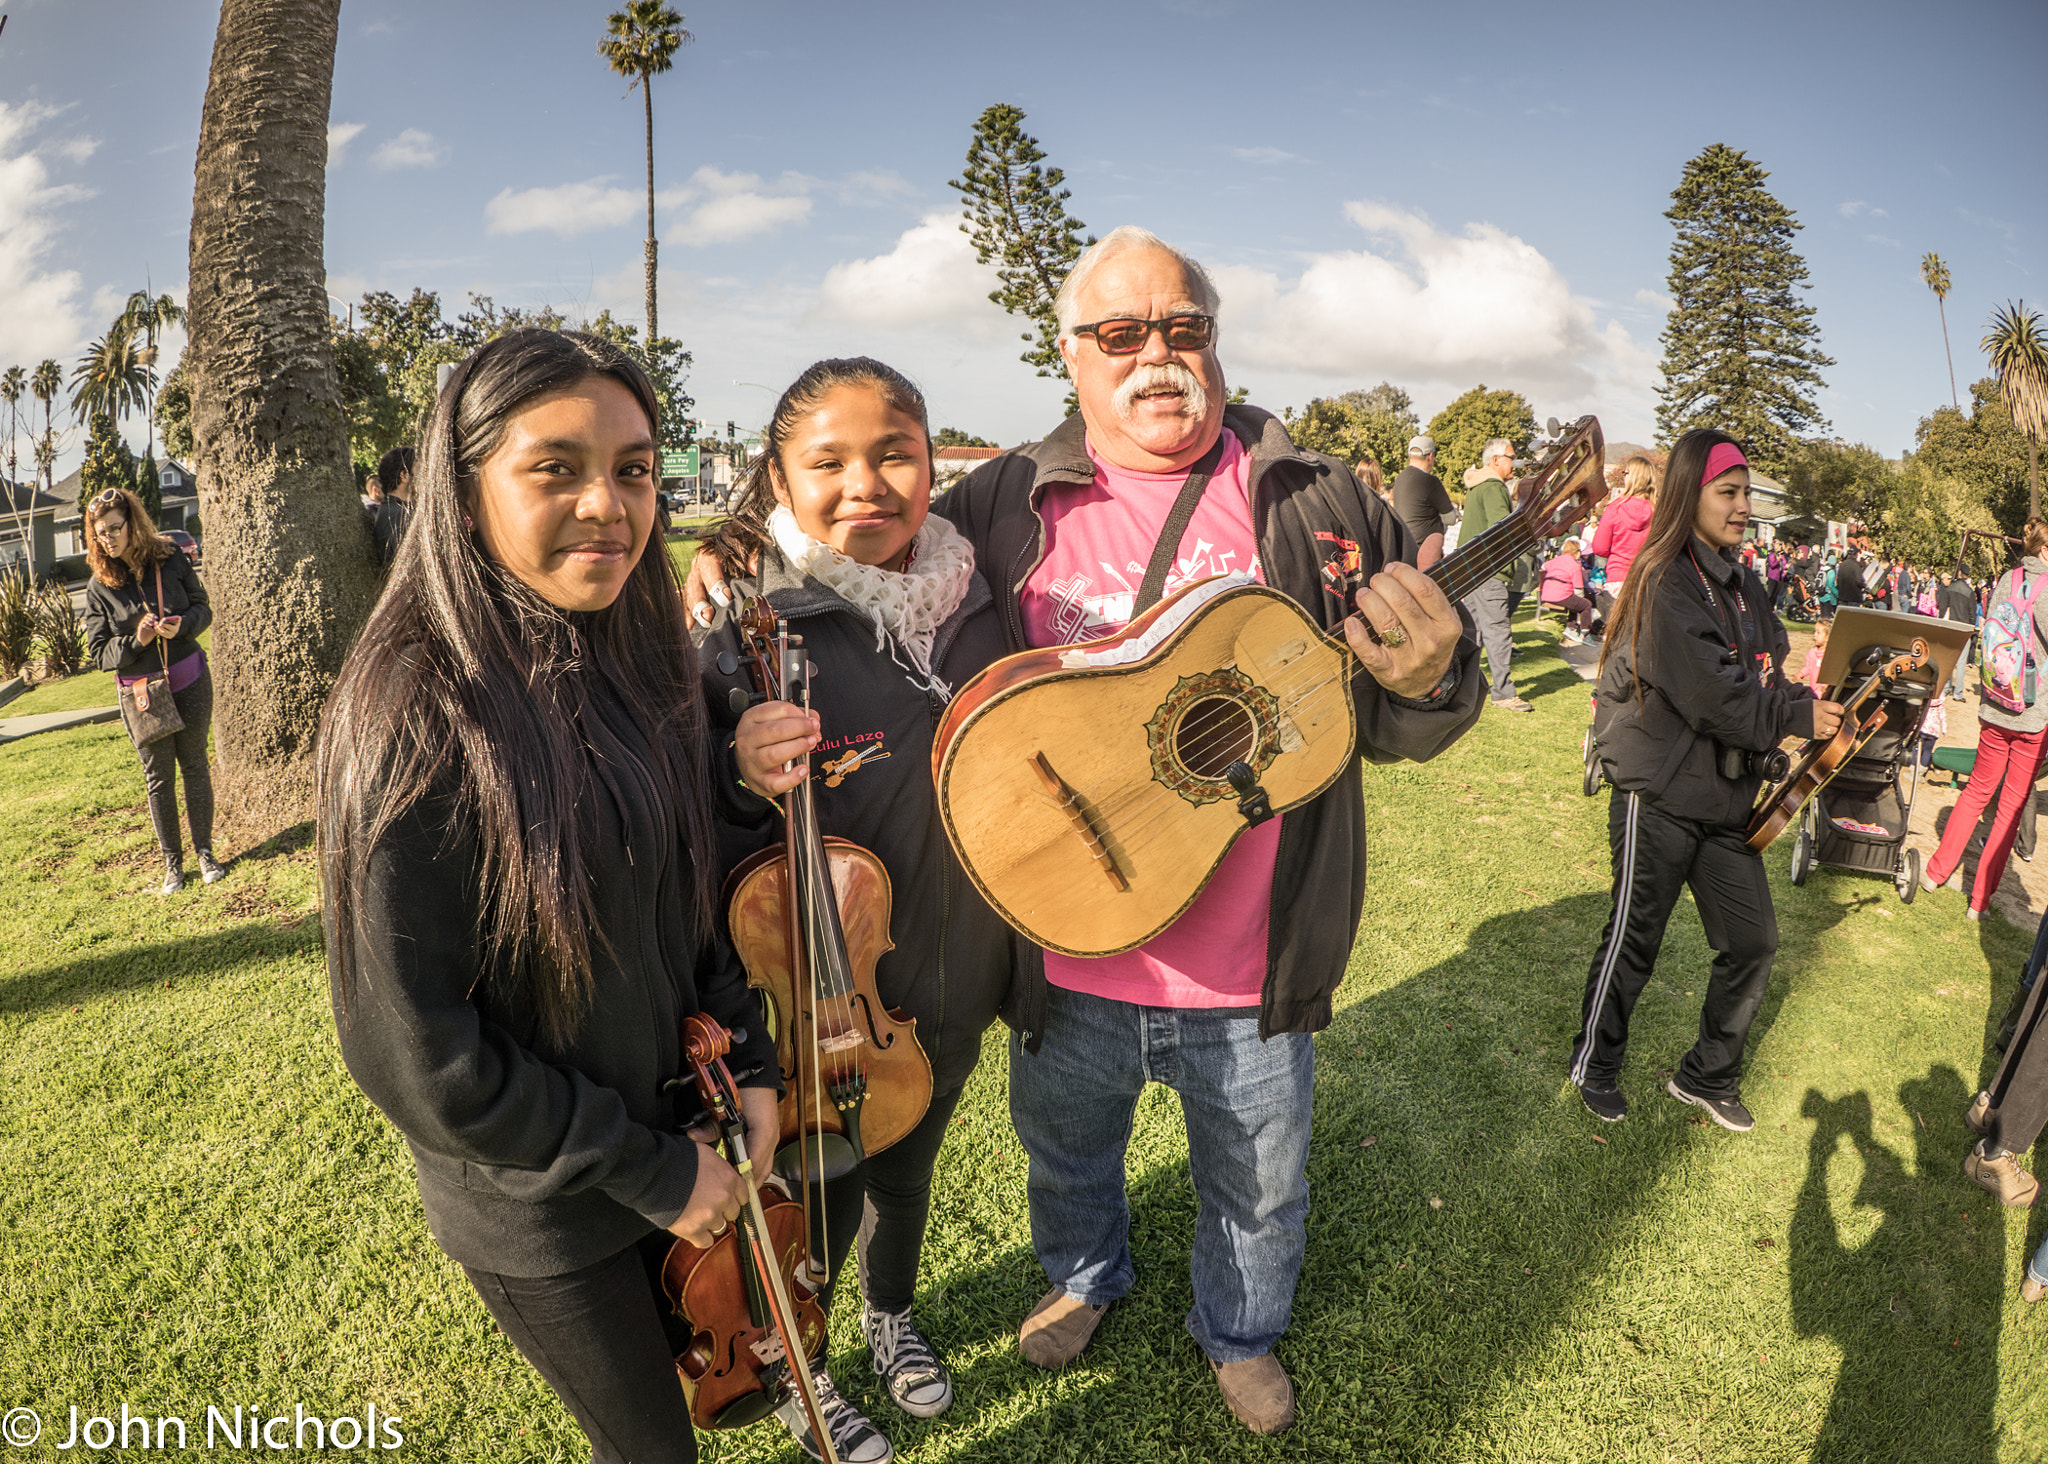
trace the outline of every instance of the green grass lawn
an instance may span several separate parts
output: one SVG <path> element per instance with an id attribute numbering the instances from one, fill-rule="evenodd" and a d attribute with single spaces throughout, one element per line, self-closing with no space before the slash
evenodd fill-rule
<path id="1" fill-rule="evenodd" d="M 1299 1385 L 1301 1422 L 1284 1437 L 1255 1441 L 1230 1421 L 1183 1326 L 1194 1206 L 1177 1106 L 1163 1089 L 1146 1094 L 1129 1158 L 1138 1282 L 1076 1365 L 1050 1376 L 1020 1363 L 1013 1329 L 1046 1285 L 1029 1249 L 1024 1160 L 1006 1117 L 1004 1044 L 993 1033 L 940 1166 L 919 1316 L 955 1370 L 959 1399 L 948 1416 L 917 1424 L 894 1412 L 865 1368 L 846 1287 L 832 1337 L 835 1374 L 913 1460 L 1774 1461 L 2022 1461 L 2048 1454 L 2044 1315 L 2017 1302 L 2018 1269 L 2039 1228 L 1962 1179 L 1963 1106 L 1989 1072 L 1984 1039 L 2006 1001 L 2030 937 L 1995 917 L 1973 926 L 1947 892 L 1903 907 L 1887 882 L 1826 871 L 1791 889 L 1784 843 L 1770 853 L 1783 942 L 1776 977 L 1753 1033 L 1746 1097 L 1760 1122 L 1748 1137 L 1725 1134 L 1659 1092 L 1695 1027 L 1708 950 L 1688 899 L 1635 1016 L 1627 1124 L 1604 1127 L 1584 1113 L 1562 1075 L 1587 963 L 1607 913 L 1606 801 L 1576 791 L 1585 687 L 1551 652 L 1553 634 L 1523 631 L 1516 679 L 1534 714 L 1488 713 L 1465 741 L 1431 764 L 1367 770 L 1374 878 L 1336 1022 L 1319 1040 L 1309 1252 L 1291 1331 L 1278 1351 Z M 0 1408 L 30 1405 L 64 1428 L 65 1409 L 202 1416 L 207 1406 L 401 1415 L 407 1457 L 435 1461 L 584 1459 L 580 1436 L 427 1236 L 401 1141 L 347 1080 L 331 1035 L 306 830 L 238 847 L 227 883 L 160 900 L 136 759 L 116 725 L 37 737 L 0 749 L 0 1224 Z M 707 1445 L 717 1460 L 795 1460 L 780 1430 L 763 1426 Z M 13 1458 L 56 1459 L 63 1428 Z"/>

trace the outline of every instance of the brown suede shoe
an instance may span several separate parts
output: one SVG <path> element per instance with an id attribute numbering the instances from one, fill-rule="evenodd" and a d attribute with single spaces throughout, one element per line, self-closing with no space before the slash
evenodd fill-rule
<path id="1" fill-rule="evenodd" d="M 1055 1286 L 1037 1303 L 1020 1328 L 1019 1343 L 1025 1360 L 1035 1366 L 1049 1370 L 1061 1368 L 1079 1356 L 1093 1335 L 1108 1304 L 1092 1305 L 1077 1300 Z"/>
<path id="2" fill-rule="evenodd" d="M 2021 1299 L 2028 1304 L 2039 1303 L 2048 1293 L 2048 1287 L 2034 1281 L 2030 1275 L 2024 1275 L 2021 1291 Z"/>
<path id="3" fill-rule="evenodd" d="M 1294 1391 L 1286 1372 L 1269 1352 L 1256 1358 L 1226 1364 L 1210 1363 L 1223 1396 L 1232 1413 L 1248 1430 L 1261 1435 L 1278 1434 L 1295 1421 Z"/>
<path id="4" fill-rule="evenodd" d="M 1991 1118 L 1995 1112 L 1990 1103 L 1989 1091 L 1980 1091 L 1965 1114 L 1963 1122 L 1970 1131 L 1980 1137 L 1989 1137 Z"/>
<path id="5" fill-rule="evenodd" d="M 2038 1194 L 2039 1184 L 2035 1177 L 2021 1168 L 2015 1155 L 2003 1154 L 1995 1158 L 1987 1158 L 1973 1149 L 1964 1159 L 1963 1170 L 1969 1179 L 1997 1197 L 2004 1206 L 2020 1208 L 2030 1206 Z"/>

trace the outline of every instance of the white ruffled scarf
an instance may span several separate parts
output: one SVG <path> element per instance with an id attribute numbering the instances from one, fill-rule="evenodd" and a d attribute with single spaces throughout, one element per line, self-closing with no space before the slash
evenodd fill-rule
<path id="1" fill-rule="evenodd" d="M 887 651 L 914 684 L 945 701 L 952 691 L 935 673 L 931 661 L 936 632 L 963 602 L 974 566 L 972 548 L 946 519 L 929 514 L 913 540 L 910 562 L 902 573 L 860 563 L 804 533 L 788 507 L 777 504 L 767 524 L 785 558 L 795 570 L 834 592 L 867 615 L 877 630 L 876 651 Z"/>

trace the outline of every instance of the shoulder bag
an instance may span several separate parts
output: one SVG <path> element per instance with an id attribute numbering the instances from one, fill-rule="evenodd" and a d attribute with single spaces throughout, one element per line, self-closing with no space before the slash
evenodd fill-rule
<path id="1" fill-rule="evenodd" d="M 184 723 L 169 687 L 168 674 L 168 653 L 160 634 L 157 638 L 160 666 L 141 677 L 119 682 L 119 696 L 123 722 L 137 750 L 182 730 Z M 156 566 L 157 612 L 160 621 L 165 613 L 160 561 Z"/>

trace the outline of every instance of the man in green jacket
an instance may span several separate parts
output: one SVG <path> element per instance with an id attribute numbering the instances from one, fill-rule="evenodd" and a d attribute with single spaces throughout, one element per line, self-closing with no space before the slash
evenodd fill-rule
<path id="1" fill-rule="evenodd" d="M 1463 600 L 1479 631 L 1490 678 L 1489 694 L 1493 708 L 1522 712 L 1533 711 L 1533 706 L 1515 694 L 1510 672 L 1512 642 L 1509 588 L 1512 566 L 1491 579 Z M 1513 501 L 1507 482 L 1513 472 L 1515 446 L 1503 437 L 1488 442 L 1481 457 L 1485 475 L 1467 491 L 1459 543 L 1470 543 L 1513 511 Z"/>

